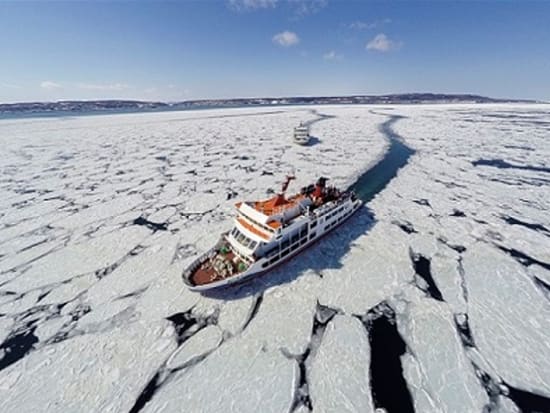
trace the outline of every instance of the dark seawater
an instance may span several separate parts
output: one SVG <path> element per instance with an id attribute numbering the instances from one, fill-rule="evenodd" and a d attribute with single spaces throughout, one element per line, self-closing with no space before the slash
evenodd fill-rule
<path id="1" fill-rule="evenodd" d="M 403 141 L 400 136 L 393 131 L 392 125 L 402 118 L 402 116 L 394 115 L 390 115 L 390 119 L 383 123 L 379 128 L 390 141 L 390 146 L 386 154 L 377 164 L 361 175 L 355 183 L 349 188 L 355 191 L 359 198 L 366 203 L 372 200 L 377 193 L 384 189 L 391 180 L 396 176 L 399 169 L 407 164 L 409 158 L 415 151 L 406 145 Z"/>
<path id="2" fill-rule="evenodd" d="M 527 170 L 537 172 L 541 172 L 550 173 L 550 168 L 543 166 L 519 165 L 510 163 L 502 159 L 480 159 L 472 162 L 472 165 L 477 166 L 489 166 L 498 168 L 503 169 L 512 169 Z"/>
<path id="3" fill-rule="evenodd" d="M 411 395 L 406 382 L 403 376 L 403 371 L 401 363 L 401 356 L 406 353 L 406 345 L 399 333 L 396 326 L 387 317 L 383 316 L 374 320 L 368 329 L 371 348 L 371 363 L 370 367 L 371 385 L 373 400 L 375 407 L 383 409 L 389 413 L 414 413 L 414 409 Z"/>

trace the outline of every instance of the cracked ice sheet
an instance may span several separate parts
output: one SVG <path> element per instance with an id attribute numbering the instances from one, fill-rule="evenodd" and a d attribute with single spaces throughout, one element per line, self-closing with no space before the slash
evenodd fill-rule
<path id="1" fill-rule="evenodd" d="M 152 324 L 138 322 L 98 334 L 84 335 L 55 344 L 48 345 L 32 353 L 20 362 L 3 370 L 0 380 L 0 394 L 2 401 L 2 410 L 8 412 L 20 411 L 23 405 L 26 411 L 67 412 L 72 411 L 95 411 L 110 412 L 129 411 L 134 402 L 134 397 L 146 383 L 149 377 L 162 361 L 167 353 L 175 349 L 173 331 L 168 322 Z"/>
<path id="2" fill-rule="evenodd" d="M 411 282 L 414 274 L 408 255 L 408 247 L 405 236 L 396 226 L 379 223 L 365 234 L 353 240 L 349 252 L 343 252 L 341 256 L 341 262 L 333 262 L 340 256 L 339 251 L 342 247 L 346 248 L 351 243 L 346 241 L 346 230 L 324 239 L 315 250 L 309 251 L 304 254 L 311 254 L 313 262 L 320 263 L 328 262 L 321 271 L 324 276 L 322 282 L 322 287 L 319 292 L 319 299 L 322 304 L 331 307 L 340 309 L 349 314 L 363 314 L 387 297 L 397 293 L 405 283 Z M 367 219 L 360 210 L 350 221 L 350 227 L 361 228 L 365 224 L 360 222 Z"/>
<path id="3" fill-rule="evenodd" d="M 480 385 L 468 358 L 464 352 L 453 322 L 453 316 L 445 304 L 428 298 L 420 298 L 417 291 L 413 289 L 402 299 L 398 299 L 392 304 L 396 309 L 396 317 L 398 329 L 406 343 L 409 351 L 402 359 L 404 374 L 412 393 L 416 411 L 465 412 L 482 411 L 484 406 L 488 401 L 487 396 Z"/>
<path id="4" fill-rule="evenodd" d="M 439 305 L 446 309 L 447 304 L 453 312 L 475 312 L 476 329 L 470 313 L 470 324 L 474 340 L 480 351 L 476 353 L 495 379 L 513 380 L 510 385 L 548 395 L 548 364 L 542 360 L 548 353 L 547 321 L 548 301 L 544 302 L 544 292 L 528 277 L 548 272 L 536 264 L 530 264 L 527 275 L 524 268 L 491 246 L 479 242 L 516 249 L 534 259 L 548 263 L 550 240 L 546 233 L 522 226 L 508 224 L 501 217 L 509 216 L 549 228 L 550 216 L 547 201 L 550 197 L 549 177 L 547 173 L 471 165 L 477 159 L 502 159 L 521 165 L 545 166 L 550 156 L 547 128 L 525 124 L 518 127 L 510 124 L 503 131 L 503 119 L 470 122 L 462 111 L 474 111 L 483 117 L 504 111 L 521 114 L 540 111 L 546 122 L 550 117 L 550 106 L 493 105 L 480 107 L 455 105 L 401 106 L 396 111 L 407 117 L 396 123 L 394 128 L 417 153 L 386 189 L 369 204 L 380 223 L 408 222 L 416 232 L 408 237 L 411 248 L 431 259 L 432 276 L 448 303 Z M 474 252 L 477 263 L 464 268 L 466 283 L 462 285 L 459 262 L 461 253 L 465 257 Z M 420 372 L 424 367 L 419 361 L 407 356 Z M 467 301 L 473 280 L 476 298 Z M 510 295 L 519 289 L 522 297 L 519 303 Z M 509 273 L 507 278 L 500 268 L 504 262 Z M 434 409 L 424 398 L 425 410 Z M 453 313 L 447 312 L 448 322 L 452 324 Z M 497 269 L 501 274 L 498 280 L 492 275 Z M 481 334 L 483 351 L 477 338 Z M 464 373 L 467 377 L 471 369 L 466 368 Z M 507 316 L 497 313 L 502 308 Z M 432 369 L 434 380 L 438 373 Z M 441 377 L 447 373 L 442 368 Z M 545 389 L 540 388 L 545 381 Z"/>
<path id="5" fill-rule="evenodd" d="M 5 272 L 17 269 L 17 267 L 23 267 L 46 255 L 63 244 L 57 240 L 52 242 L 44 242 L 22 251 L 15 252 L 4 258 L 0 263 L 0 272 L 4 273 Z M 3 275 L 1 281 L 4 281 L 5 275 Z"/>
<path id="6" fill-rule="evenodd" d="M 225 303 L 223 299 L 204 297 L 182 288 L 181 271 L 192 257 L 212 246 L 220 232 L 229 228 L 233 203 L 239 200 L 266 196 L 266 188 L 277 189 L 284 175 L 294 167 L 299 178 L 294 187 L 302 186 L 318 175 L 329 175 L 337 185 L 346 184 L 380 156 L 386 145 L 377 126 L 389 118 L 369 112 L 384 112 L 383 107 L 315 107 L 320 112 L 338 116 L 312 125 L 312 134 L 322 142 L 306 149 L 291 144 L 291 130 L 301 120 L 315 119 L 309 107 L 241 109 L 8 121 L 0 121 L 0 142 L 7 151 L 1 161 L 4 172 L 0 186 L 8 194 L 0 204 L 13 210 L 8 227 L 0 214 L 0 244 L 8 260 L 19 254 L 5 244 L 15 238 L 22 245 L 32 245 L 31 238 L 44 237 L 51 242 L 66 242 L 68 249 L 98 237 L 121 231 L 137 217 L 164 220 L 185 249 L 165 271 L 150 279 L 145 273 L 127 279 L 129 292 L 139 291 L 146 283 L 150 286 L 140 294 L 96 308 L 79 320 L 90 333 L 61 342 L 79 341 L 87 353 L 95 342 L 84 340 L 123 320 L 138 320 L 152 326 L 165 325 L 168 316 L 193 309 L 193 314 L 219 314 L 218 326 L 207 327 L 183 345 L 180 353 L 184 362 L 211 350 L 226 333 L 234 334 L 202 362 L 173 376 L 150 401 L 155 410 L 178 411 L 182 405 L 164 404 L 167 393 L 181 395 L 180 384 L 192 386 L 187 398 L 209 398 L 196 380 L 216 379 L 221 368 L 232 383 L 258 348 L 267 351 L 257 358 L 259 366 L 243 378 L 252 383 L 264 379 L 279 386 L 272 403 L 287 412 L 294 388 L 296 362 L 283 357 L 280 348 L 301 352 L 308 343 L 316 302 L 360 314 L 383 299 L 400 294 L 412 280 L 413 272 L 408 254 L 409 245 L 431 259 L 433 276 L 453 312 L 464 309 L 453 263 L 460 256 L 447 245 L 476 249 L 478 239 L 524 250 L 527 255 L 543 260 L 548 237 L 531 236 L 532 230 L 511 226 L 502 220 L 503 214 L 550 228 L 547 202 L 549 185 L 541 185 L 548 174 L 471 165 L 477 158 L 502 158 L 512 163 L 542 166 L 550 156 L 545 128 L 523 124 L 516 126 L 485 115 L 504 110 L 521 113 L 540 111 L 538 106 L 485 105 L 397 106 L 388 113 L 406 115 L 392 126 L 417 152 L 395 179 L 368 205 L 376 217 L 374 229 L 357 217 L 276 272 L 251 284 L 254 294 Z M 71 300 L 60 313 L 65 317 L 80 308 L 85 296 L 74 297 L 98 283 L 87 275 L 56 285 L 42 301 L 53 304 Z M 244 387 L 235 394 L 223 393 L 223 399 L 208 402 L 213 409 L 231 404 L 253 410 L 258 406 L 247 405 Z M 170 346 L 131 391 L 134 400 L 157 369 L 173 352 Z M 47 339 L 59 326 L 60 320 L 41 321 L 36 334 Z M 245 331 L 241 332 L 257 293 L 265 290 L 264 300 Z M 40 359 L 46 345 L 8 368 L 12 371 L 22 371 L 26 358 Z M 452 313 L 443 302 L 437 324 L 453 323 Z M 19 309 L 32 307 L 38 296 L 38 290 L 25 296 Z M 409 235 L 392 222 L 408 221 L 419 234 Z M 430 369 L 430 382 L 442 383 L 447 372 Z M 50 197 L 60 209 L 48 208 L 46 216 L 35 216 Z M 447 350 L 460 360 L 460 351 L 446 333 Z M 494 362 L 496 374 L 505 377 L 515 372 L 502 365 Z M 54 226 L 73 215 L 74 230 Z M 258 397 L 272 394 L 272 388 L 260 384 Z M 71 356 L 70 369 L 82 370 L 79 358 Z M 141 226 L 145 245 L 152 236 L 150 230 Z M 103 207 L 111 201 L 118 211 L 112 215 Z M 548 119 L 550 109 L 547 105 L 536 116 Z M 136 200 L 130 210 L 117 198 Z M 529 388 L 523 379 L 527 371 L 518 377 L 518 387 Z M 10 316 L 2 318 L 4 329 L 12 328 Z M 489 353 L 499 351 L 492 340 L 486 349 Z M 465 217 L 451 216 L 456 207 Z M 355 144 L 342 145 L 342 135 Z M 534 263 L 528 271 L 541 274 Z M 216 387 L 225 390 L 222 377 Z M 462 373 L 469 381 L 471 368 Z M 431 206 L 415 202 L 424 198 Z M 127 260 L 137 260 L 146 250 Z M 482 319 L 486 329 L 492 319 Z M 417 344 L 419 352 L 431 350 Z M 57 359 L 48 359 L 54 370 Z M 76 225 L 81 212 L 83 225 Z M 94 296 L 102 297 L 99 287 Z M 207 210 L 219 204 L 215 212 Z"/>
<path id="7" fill-rule="evenodd" d="M 4 330 L 12 328 L 18 312 L 47 307 L 35 314 L 39 341 L 27 356 L 8 368 L 11 378 L 17 377 L 28 362 L 45 363 L 47 376 L 56 369 L 71 371 L 96 383 L 97 398 L 82 393 L 82 405 L 96 411 L 109 406 L 108 398 L 119 399 L 108 391 L 108 379 L 84 366 L 84 361 L 109 355 L 96 338 L 108 335 L 114 346 L 123 346 L 123 337 L 112 332 L 125 323 L 164 326 L 166 317 L 193 309 L 193 314 L 219 314 L 218 326 L 208 327 L 184 344 L 176 359 L 189 360 L 211 340 L 210 350 L 218 344 L 220 333 L 229 340 L 209 357 L 224 357 L 225 351 L 247 363 L 245 348 L 259 353 L 257 367 L 250 372 L 250 381 L 263 381 L 265 373 L 280 385 L 272 405 L 275 410 L 292 402 L 297 364 L 280 353 L 282 348 L 299 354 L 307 347 L 316 305 L 318 277 L 304 268 L 284 267 L 292 274 L 304 274 L 289 284 L 284 270 L 279 273 L 284 284 L 268 285 L 254 318 L 252 312 L 257 293 L 225 302 L 189 292 L 181 281 L 181 271 L 190 260 L 215 242 L 220 231 L 231 227 L 230 214 L 237 199 L 266 196 L 266 188 L 276 189 L 285 174 L 293 168 L 299 177 L 296 188 L 321 175 L 329 175 L 338 186 L 350 181 L 384 153 L 386 143 L 377 129 L 379 119 L 368 116 L 364 108 L 325 108 L 338 117 L 313 124 L 312 130 L 322 143 L 304 149 L 291 143 L 291 130 L 298 121 L 318 118 L 307 108 L 291 108 L 270 113 L 264 109 L 232 110 L 45 119 L 0 122 L 0 142 L 12 150 L 2 161 L 8 173 L 0 184 L 10 194 L 5 205 L 12 208 L 9 215 L 0 215 L 0 242 L 15 238 L 16 243 L 3 246 L 6 267 L 18 266 L 4 287 L 27 294 L 9 302 L 10 315 L 2 319 Z M 152 234 L 148 227 L 129 226 L 138 216 L 168 225 L 170 233 Z M 172 351 L 170 346 L 163 350 L 163 357 L 152 357 L 153 370 L 135 365 L 139 377 L 150 377 Z M 21 384 L 9 403 L 22 403 L 20 396 L 28 380 L 27 376 L 13 385 Z M 242 383 L 242 394 L 228 394 L 241 406 L 248 398 L 246 383 Z M 64 348 L 64 358 L 49 357 L 46 349 Z M 259 387 L 256 401 L 265 406 L 272 404 Z M 353 146 L 339 145 L 342 132 L 355 141 Z M 135 399 L 146 383 L 141 382 L 126 395 Z M 42 396 L 46 403 L 56 403 L 54 390 Z M 94 273 L 116 263 L 118 267 L 95 278 Z M 149 346 L 149 340 L 135 335 L 135 345 Z M 63 333 L 68 338 L 56 344 L 44 344 Z M 67 303 L 58 314 L 52 313 L 60 303 Z M 140 364 L 149 356 L 137 354 Z M 35 239 L 48 242 L 33 246 Z M 241 373 L 237 365 L 231 376 Z M 357 116 L 365 117 L 363 122 L 357 122 Z M 249 320 L 245 333 L 240 333 Z"/>
<path id="8" fill-rule="evenodd" d="M 60 282 L 85 273 L 96 271 L 109 265 L 120 259 L 133 248 L 150 232 L 146 229 L 139 227 L 130 227 L 96 238 L 76 244 L 71 244 L 65 247 L 45 256 L 39 260 L 33 262 L 30 269 L 17 277 L 7 285 L 11 289 L 17 291 L 26 291 L 33 288 Z"/>
<path id="9" fill-rule="evenodd" d="M 296 374 L 297 366 L 294 360 L 288 359 L 277 349 L 266 349 L 257 343 L 250 343 L 237 336 L 222 345 L 199 364 L 177 373 L 173 379 L 160 388 L 155 396 L 144 408 L 144 412 L 174 412 L 184 410 L 192 412 L 214 413 L 222 411 L 231 413 L 284 412 L 289 411 L 293 398 L 293 381 Z M 203 353 L 205 349 L 196 345 L 195 356 Z M 185 355 L 186 360 L 194 355 L 190 352 Z"/>
<path id="10" fill-rule="evenodd" d="M 101 203 L 77 212 L 64 219 L 54 222 L 53 226 L 58 226 L 70 229 L 107 218 L 112 217 L 132 209 L 144 201 L 140 195 L 136 194 L 135 195 L 125 196 L 118 196 L 115 199 Z"/>
<path id="11" fill-rule="evenodd" d="M 143 288 L 147 288 L 152 281 L 162 275 L 170 263 L 173 257 L 178 238 L 169 233 L 162 233 L 158 236 L 152 236 L 141 244 L 146 248 L 130 259 L 123 263 L 112 272 L 100 280 L 91 288 L 86 292 L 85 301 L 93 307 L 99 306 L 112 300 L 134 292 Z"/>
<path id="12" fill-rule="evenodd" d="M 216 326 L 208 326 L 197 333 L 189 339 L 172 354 L 167 361 L 167 367 L 173 369 L 184 368 L 189 365 L 190 365 L 200 357 L 206 355 L 221 345 L 222 341 L 222 331 Z"/>
<path id="13" fill-rule="evenodd" d="M 282 350 L 293 355 L 302 354 L 306 349 L 310 338 L 316 306 L 316 293 L 320 286 L 320 280 L 309 272 L 289 283 L 267 290 L 264 294 L 262 303 L 256 315 L 242 334 L 243 338 L 255 345 L 263 346 L 272 351 Z M 285 271 L 285 266 L 281 266 L 278 272 Z"/>
<path id="14" fill-rule="evenodd" d="M 506 255 L 486 245 L 480 244 L 470 252 L 464 253 L 464 265 L 469 294 L 469 322 L 476 345 L 480 352 L 505 381 L 512 386 L 533 392 L 550 396 L 550 383 L 547 376 L 550 368 L 550 305 L 541 292 L 535 287 L 522 266 Z"/>
<path id="15" fill-rule="evenodd" d="M 464 292 L 465 291 L 459 269 L 458 257 L 450 256 L 446 255 L 440 254 L 436 254 L 432 257 L 431 264 L 431 272 L 433 277 L 443 296 L 443 299 L 447 302 L 454 313 L 467 313 L 467 304 Z"/>
<path id="16" fill-rule="evenodd" d="M 314 411 L 330 413 L 349 412 L 374 412 L 370 389 L 368 368 L 370 361 L 370 348 L 365 328 L 357 318 L 337 315 L 327 326 L 320 346 L 317 351 L 311 364 L 311 370 L 308 376 L 310 394 Z M 342 368 L 334 368 L 338 365 Z"/>
<path id="17" fill-rule="evenodd" d="M 139 313 L 142 319 L 153 322 L 166 318 L 175 313 L 187 311 L 197 304 L 201 299 L 201 295 L 193 293 L 185 287 L 181 281 L 180 277 L 185 264 L 175 263 L 168 267 L 165 272 L 157 277 L 139 299 L 137 302 L 136 312 Z"/>

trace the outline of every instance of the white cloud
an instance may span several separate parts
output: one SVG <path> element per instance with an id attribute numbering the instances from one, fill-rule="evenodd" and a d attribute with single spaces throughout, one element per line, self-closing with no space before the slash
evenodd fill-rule
<path id="1" fill-rule="evenodd" d="M 367 43 L 366 48 L 368 50 L 372 50 L 382 52 L 387 52 L 392 50 L 399 49 L 403 43 L 392 40 L 382 33 L 378 34 L 371 40 Z"/>
<path id="2" fill-rule="evenodd" d="M 121 83 L 104 84 L 82 83 L 78 83 L 76 86 L 81 89 L 99 91 L 121 91 L 129 89 L 129 85 Z"/>
<path id="3" fill-rule="evenodd" d="M 43 81 L 40 83 L 40 87 L 43 89 L 51 91 L 61 89 L 62 87 L 61 85 L 55 82 L 51 81 Z"/>
<path id="4" fill-rule="evenodd" d="M 282 5 L 286 5 L 288 9 L 290 9 L 294 16 L 298 18 L 306 15 L 315 13 L 327 6 L 329 0 L 227 0 L 228 7 L 233 10 L 238 12 L 247 11 L 252 11 L 262 9 L 273 9 Z"/>
<path id="5" fill-rule="evenodd" d="M 364 21 L 356 21 L 349 24 L 348 26 L 350 29 L 359 30 L 368 30 L 376 28 L 381 26 L 387 24 L 391 23 L 391 19 L 387 18 L 368 22 Z"/>
<path id="6" fill-rule="evenodd" d="M 277 34 L 273 36 L 272 40 L 274 43 L 284 47 L 289 47 L 298 44 L 300 40 L 296 33 L 288 31 L 284 31 L 282 32 Z"/>
<path id="7" fill-rule="evenodd" d="M 338 54 L 333 50 L 331 50 L 323 55 L 323 59 L 329 61 L 338 61 L 343 59 L 343 56 L 339 54 Z"/>
<path id="8" fill-rule="evenodd" d="M 269 8 L 274 8 L 277 4 L 279 0 L 229 0 L 229 7 L 237 11 L 244 11 Z"/>
<path id="9" fill-rule="evenodd" d="M 294 14 L 298 17 L 316 13 L 327 6 L 329 0 L 288 0 L 288 2 L 294 10 Z"/>

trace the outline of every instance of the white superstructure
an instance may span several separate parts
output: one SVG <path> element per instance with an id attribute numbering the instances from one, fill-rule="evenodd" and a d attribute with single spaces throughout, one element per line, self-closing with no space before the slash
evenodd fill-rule
<path id="1" fill-rule="evenodd" d="M 326 178 L 320 178 L 316 184 L 303 188 L 299 194 L 286 198 L 284 193 L 292 177 L 288 177 L 281 193 L 268 200 L 253 202 L 241 202 L 236 204 L 237 213 L 234 229 L 222 235 L 216 246 L 199 258 L 184 271 L 183 276 L 184 282 L 193 290 L 206 290 L 239 282 L 254 275 L 267 271 L 301 251 L 351 216 L 362 203 L 352 192 L 341 192 L 335 188 L 325 186 Z"/>

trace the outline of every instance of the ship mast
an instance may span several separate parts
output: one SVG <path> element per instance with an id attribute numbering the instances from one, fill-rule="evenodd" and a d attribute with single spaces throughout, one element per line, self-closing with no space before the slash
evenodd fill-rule
<path id="1" fill-rule="evenodd" d="M 296 179 L 297 178 L 293 175 L 287 175 L 285 180 L 282 185 L 282 190 L 280 195 L 284 195 L 289 185 L 292 180 Z"/>

